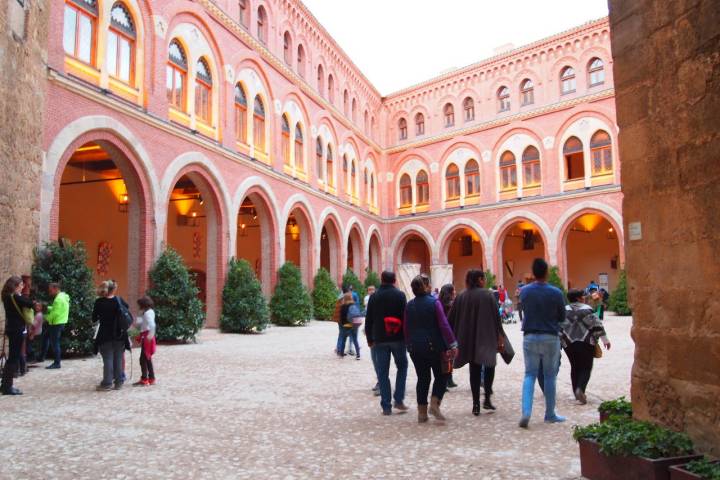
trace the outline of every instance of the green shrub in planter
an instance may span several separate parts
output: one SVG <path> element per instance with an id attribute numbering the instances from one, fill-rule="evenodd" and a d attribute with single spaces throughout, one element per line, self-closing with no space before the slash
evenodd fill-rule
<path id="1" fill-rule="evenodd" d="M 223 303 L 220 324 L 222 331 L 232 333 L 248 333 L 259 332 L 265 329 L 269 322 L 269 313 L 267 303 L 262 291 L 262 287 L 249 263 L 243 259 L 230 259 L 227 277 L 223 292 Z"/>
<path id="2" fill-rule="evenodd" d="M 720 463 L 711 461 L 706 458 L 692 461 L 682 467 L 684 469 L 706 480 L 720 480 Z"/>
<path id="3" fill-rule="evenodd" d="M 380 276 L 375 272 L 371 270 L 368 270 L 364 282 L 363 282 L 366 289 L 371 286 L 374 286 L 376 289 L 380 287 L 381 281 Z"/>
<path id="4" fill-rule="evenodd" d="M 312 301 L 306 288 L 302 283 L 300 270 L 291 262 L 286 262 L 278 271 L 278 281 L 276 285 L 275 290 L 270 302 L 270 309 L 272 322 L 278 325 L 287 326 L 298 326 L 307 324 L 313 315 Z"/>
<path id="5" fill-rule="evenodd" d="M 562 292 L 565 299 L 567 292 L 561 278 L 559 274 L 559 268 L 556 266 L 551 266 L 549 270 L 548 276 L 547 283 L 554 286 L 559 288 Z"/>
<path id="6" fill-rule="evenodd" d="M 202 302 L 198 297 L 199 291 L 192 276 L 180 255 L 174 250 L 168 247 L 160 256 L 149 273 L 151 288 L 147 291 L 147 295 L 154 300 L 155 308 L 157 329 L 156 338 L 160 341 L 194 341 L 198 332 L 204 323 L 205 315 Z"/>
<path id="7" fill-rule="evenodd" d="M 314 278 L 314 288 L 312 293 L 314 317 L 319 320 L 331 320 L 333 315 L 336 303 L 340 293 L 329 272 L 325 268 L 320 268 Z"/>
<path id="8" fill-rule="evenodd" d="M 628 303 L 627 283 L 627 279 L 625 271 L 621 270 L 618 277 L 618 282 L 616 287 L 610 296 L 608 303 L 608 310 L 615 312 L 618 315 L 631 315 L 631 309 Z"/>
<path id="9" fill-rule="evenodd" d="M 347 285 L 352 286 L 354 292 L 356 292 L 359 297 L 360 304 L 361 308 L 363 305 L 366 288 L 354 272 L 349 268 L 343 276 L 342 281 L 343 286 Z"/>
<path id="10" fill-rule="evenodd" d="M 48 294 L 48 284 L 54 282 L 60 283 L 61 287 L 70 297 L 69 319 L 61 339 L 61 349 L 63 354 L 80 355 L 88 355 L 93 353 L 94 335 L 94 328 L 92 322 L 92 312 L 96 296 L 93 281 L 93 275 L 87 264 L 87 253 L 84 245 L 81 241 L 74 244 L 66 240 L 58 242 L 50 242 L 35 250 L 34 259 L 31 275 L 33 288 L 36 292 L 36 299 L 50 304 L 51 300 Z"/>
<path id="11" fill-rule="evenodd" d="M 632 417 L 632 405 L 624 396 L 617 399 L 605 401 L 599 405 L 598 410 L 601 415 L 607 418 L 611 416 L 616 415 L 627 417 Z"/>
<path id="12" fill-rule="evenodd" d="M 484 275 L 485 273 L 485 287 L 489 289 L 490 289 L 496 286 L 496 278 L 494 274 L 489 270 L 485 270 Z"/>

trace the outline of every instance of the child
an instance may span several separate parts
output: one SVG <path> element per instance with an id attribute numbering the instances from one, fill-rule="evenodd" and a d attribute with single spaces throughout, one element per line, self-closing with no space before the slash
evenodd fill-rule
<path id="1" fill-rule="evenodd" d="M 44 318 L 43 313 L 43 303 L 37 302 L 34 307 L 35 314 L 33 324 L 28 327 L 28 336 L 26 346 L 26 357 L 32 361 L 30 362 L 36 362 L 36 358 L 33 346 L 35 338 L 42 338 Z"/>
<path id="2" fill-rule="evenodd" d="M 141 333 L 135 338 L 141 346 L 140 362 L 141 372 L 141 379 L 134 385 L 149 386 L 155 384 L 155 379 L 154 368 L 152 362 L 152 357 L 156 350 L 156 340 L 155 335 L 156 331 L 155 314 L 152 300 L 148 297 L 141 297 L 137 303 L 143 315 L 136 319 L 136 325 Z"/>

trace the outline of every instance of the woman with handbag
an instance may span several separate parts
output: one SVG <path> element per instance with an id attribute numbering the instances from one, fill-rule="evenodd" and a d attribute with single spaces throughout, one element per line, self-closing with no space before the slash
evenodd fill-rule
<path id="1" fill-rule="evenodd" d="M 492 292 L 484 288 L 485 282 L 484 271 L 477 269 L 470 269 L 466 275 L 466 289 L 456 298 L 449 315 L 449 322 L 458 338 L 459 346 L 459 354 L 455 359 L 454 366 L 459 369 L 468 363 L 473 401 L 472 413 L 476 416 L 480 415 L 480 386 L 483 386 L 485 397 L 483 408 L 491 411 L 496 410 L 491 398 L 498 352 L 502 352 L 504 348 L 504 338 L 498 305 Z"/>
<path id="2" fill-rule="evenodd" d="M 590 379 L 594 358 L 598 358 L 603 355 L 599 345 L 601 341 L 607 350 L 611 349 L 611 344 L 608 339 L 601 319 L 596 314 L 592 307 L 584 302 L 584 296 L 582 291 L 577 289 L 570 289 L 567 295 L 569 303 L 566 307 L 566 318 L 562 325 L 562 342 L 571 366 L 571 381 L 574 394 L 580 404 L 586 404 L 587 400 L 585 392 Z"/>
<path id="3" fill-rule="evenodd" d="M 18 276 L 11 276 L 4 284 L 1 295 L 6 317 L 5 330 L 5 335 L 8 339 L 9 345 L 7 360 L 2 372 L 2 381 L 0 385 L 0 392 L 4 395 L 22 395 L 21 391 L 13 386 L 13 381 L 21 359 L 22 345 L 28 322 L 32 323 L 34 303 L 27 297 L 22 295 L 23 283 L 22 278 Z"/>
<path id="4" fill-rule="evenodd" d="M 103 281 L 98 290 L 99 298 L 95 302 L 92 315 L 93 322 L 100 323 L 95 341 L 95 352 L 102 354 L 103 364 L 103 380 L 97 387 L 97 391 L 120 390 L 124 382 L 124 349 L 130 349 L 129 337 L 127 332 L 129 325 L 125 320 L 128 304 L 121 298 L 115 295 L 117 284 L 112 280 Z"/>
<path id="5" fill-rule="evenodd" d="M 441 303 L 430 293 L 429 278 L 425 275 L 420 275 L 411 280 L 411 288 L 415 297 L 406 306 L 403 325 L 405 341 L 418 377 L 416 389 L 418 408 L 418 423 L 428 422 L 428 412 L 437 419 L 444 422 L 445 418 L 439 408 L 446 390 L 448 374 L 452 371 L 452 360 L 457 353 L 457 341 L 448 323 Z M 428 394 L 430 387 L 431 373 L 434 377 L 430 406 L 428 407 Z"/>

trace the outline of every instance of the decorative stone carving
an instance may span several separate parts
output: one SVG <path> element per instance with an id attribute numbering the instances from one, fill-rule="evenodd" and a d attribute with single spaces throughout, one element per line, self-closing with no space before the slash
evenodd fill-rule
<path id="1" fill-rule="evenodd" d="M 543 139 L 543 143 L 544 147 L 548 149 L 553 148 L 554 143 L 555 139 L 553 136 L 548 136 Z"/>
<path id="2" fill-rule="evenodd" d="M 161 16 L 157 15 L 153 15 L 153 21 L 154 25 L 155 33 L 159 38 L 164 39 L 167 33 L 168 25 L 167 21 Z"/>
<path id="3" fill-rule="evenodd" d="M 482 153 L 482 158 L 485 163 L 486 161 L 486 163 L 491 161 L 491 157 L 492 155 L 490 150 L 484 150 Z"/>
<path id="4" fill-rule="evenodd" d="M 410 285 L 413 278 L 421 273 L 421 265 L 416 263 L 404 263 L 398 265 L 397 278 L 397 284 L 399 289 L 405 293 L 408 298 L 413 298 L 413 294 Z"/>
<path id="5" fill-rule="evenodd" d="M 224 68 L 226 79 L 226 80 L 229 84 L 233 84 L 234 82 L 234 76 L 235 78 L 234 70 L 232 66 L 228 64 L 226 64 L 225 66 L 224 64 Z"/>
<path id="6" fill-rule="evenodd" d="M 453 283 L 453 264 L 436 264 L 430 266 L 431 282 L 434 288 L 440 289 L 443 285 Z"/>

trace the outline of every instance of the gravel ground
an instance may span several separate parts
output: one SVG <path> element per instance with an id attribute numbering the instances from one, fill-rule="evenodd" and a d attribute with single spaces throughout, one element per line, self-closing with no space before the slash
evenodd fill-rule
<path id="1" fill-rule="evenodd" d="M 154 360 L 159 383 L 152 387 L 126 387 L 119 391 L 95 392 L 102 370 L 100 357 L 64 362 L 61 371 L 36 368 L 16 383 L 26 394 L 20 397 L 0 397 L 0 430 L 5 440 L 0 452 L 0 479 L 220 479 L 251 478 L 274 479 L 312 478 L 527 479 L 580 479 L 577 447 L 571 437 L 571 425 L 592 423 L 597 417 L 596 408 L 600 401 L 628 394 L 634 346 L 630 336 L 630 317 L 608 317 L 605 324 L 614 348 L 596 363 L 585 406 L 575 405 L 570 386 L 568 361 L 564 355 L 559 379 L 558 412 L 569 417 L 566 424 L 547 425 L 542 422 L 543 402 L 536 388 L 535 410 L 529 431 L 517 428 L 523 371 L 521 337 L 517 323 L 506 328 L 518 355 L 510 366 L 499 364 L 496 374 L 494 402 L 498 412 L 472 417 L 467 367 L 455 372 L 458 388 L 446 395 L 443 406 L 449 422 L 417 425 L 414 396 L 415 376 L 411 363 L 409 370 L 407 404 L 412 407 L 408 414 L 382 417 L 378 401 L 370 391 L 375 379 L 366 347 L 361 360 L 336 358 L 332 352 L 337 332 L 336 324 L 315 322 L 304 328 L 272 328 L 260 336 L 223 335 L 214 330 L 203 330 L 196 345 L 160 346 Z M 133 382 L 139 376 L 138 349 L 132 353 Z"/>

